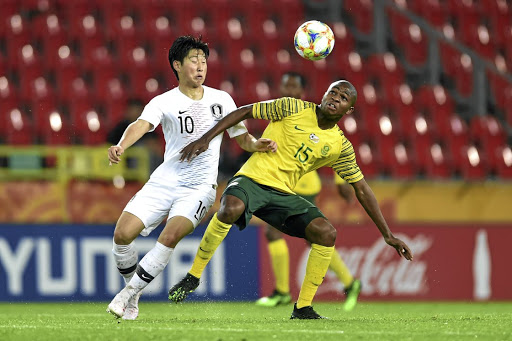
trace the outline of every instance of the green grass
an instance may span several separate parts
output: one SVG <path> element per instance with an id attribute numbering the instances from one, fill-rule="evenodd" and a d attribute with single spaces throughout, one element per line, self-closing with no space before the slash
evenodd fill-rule
<path id="1" fill-rule="evenodd" d="M 199 303 L 189 302 L 178 304 L 142 302 L 139 320 L 118 322 L 105 311 L 107 303 L 56 303 L 52 304 L 22 303 L 0 303 L 0 340 L 21 340 L 25 341 L 42 340 L 207 340 L 319 340 L 391 340 L 395 341 L 416 340 L 512 340 L 512 303 L 360 303 L 352 313 L 343 312 L 340 303 L 317 303 L 314 308 L 321 314 L 331 318 L 326 320 L 301 321 L 289 320 L 292 305 L 273 308 L 256 307 L 253 303 Z"/>

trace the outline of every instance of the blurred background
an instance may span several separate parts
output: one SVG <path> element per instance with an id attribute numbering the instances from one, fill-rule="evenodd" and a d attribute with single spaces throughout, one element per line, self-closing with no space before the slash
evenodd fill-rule
<path id="1" fill-rule="evenodd" d="M 363 280 L 362 299 L 411 299 L 512 300 L 508 247 L 512 235 L 512 6 L 508 0 L 206 0 L 1 0 L 0 28 L 0 301 L 77 299 L 82 300 L 109 300 L 122 285 L 110 255 L 111 237 L 116 220 L 129 199 L 139 189 L 162 158 L 164 141 L 160 128 L 128 151 L 123 163 L 109 168 L 106 148 L 117 142 L 124 128 L 151 98 L 178 85 L 166 57 L 173 40 L 180 35 L 200 35 L 210 44 L 206 85 L 230 92 L 238 106 L 278 97 L 281 75 L 288 70 L 302 73 L 308 82 L 306 99 L 318 103 L 330 82 L 345 78 L 355 85 L 359 95 L 355 113 L 341 120 L 340 126 L 355 147 L 359 165 L 371 185 L 393 230 L 406 239 L 415 253 L 415 261 L 409 264 L 394 258 L 358 203 L 344 203 L 334 190 L 332 171 L 320 169 L 325 184 L 318 200 L 319 207 L 340 231 L 336 246 L 354 274 Z M 234 300 L 254 299 L 272 290 L 271 270 L 261 227 L 231 233 L 213 262 L 208 279 L 194 297 Z M 294 31 L 306 20 L 321 20 L 331 27 L 336 37 L 334 52 L 324 60 L 312 62 L 300 58 L 293 48 Z M 166 289 L 187 271 L 205 226 L 201 226 L 192 237 L 185 239 L 161 280 L 153 282 L 153 299 L 166 299 Z M 234 142 L 224 138 L 219 177 L 219 195 L 227 181 L 248 157 Z M 308 250 L 303 241 L 289 239 L 291 254 L 292 293 L 297 293 Z M 330 274 L 319 291 L 319 299 L 340 299 L 343 289 Z M 249 130 L 257 137 L 267 124 L 256 120 L 247 123 Z M 142 255 L 154 242 L 156 234 L 138 243 Z"/>

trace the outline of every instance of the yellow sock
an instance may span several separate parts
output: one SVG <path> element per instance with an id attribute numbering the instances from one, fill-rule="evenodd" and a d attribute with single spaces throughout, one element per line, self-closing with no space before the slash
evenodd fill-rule
<path id="1" fill-rule="evenodd" d="M 297 308 L 299 309 L 303 307 L 311 305 L 319 285 L 321 284 L 328 269 L 334 250 L 334 246 L 330 247 L 323 246 L 316 244 L 312 244 L 306 268 L 306 272 L 297 303 Z"/>
<path id="2" fill-rule="evenodd" d="M 333 271 L 341 282 L 343 283 L 345 288 L 351 285 L 354 279 L 350 271 L 342 259 L 339 253 L 334 249 L 329 267 L 329 269 Z"/>
<path id="3" fill-rule="evenodd" d="M 191 269 L 189 273 L 198 278 L 200 278 L 203 271 L 213 255 L 216 249 L 221 243 L 229 231 L 232 225 L 223 223 L 217 219 L 217 213 L 215 213 L 206 230 L 201 241 Z"/>
<path id="4" fill-rule="evenodd" d="M 276 289 L 281 293 L 287 293 L 290 291 L 289 286 L 289 253 L 286 241 L 282 238 L 277 240 L 269 242 L 268 245 L 272 265 L 276 281 Z"/>

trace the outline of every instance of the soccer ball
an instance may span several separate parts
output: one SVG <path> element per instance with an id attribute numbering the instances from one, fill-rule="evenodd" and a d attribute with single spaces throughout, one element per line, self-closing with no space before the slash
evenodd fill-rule
<path id="1" fill-rule="evenodd" d="M 300 56 L 308 60 L 319 60 L 325 58 L 332 52 L 335 43 L 334 34 L 329 26 L 319 21 L 314 20 L 312 21 L 308 21 L 304 23 L 297 29 L 294 39 L 294 45 L 296 50 Z"/>

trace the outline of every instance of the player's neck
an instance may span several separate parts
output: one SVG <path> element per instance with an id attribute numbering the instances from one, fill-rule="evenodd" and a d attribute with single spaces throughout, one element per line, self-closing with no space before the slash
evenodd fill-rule
<path id="1" fill-rule="evenodd" d="M 322 111 L 317 105 L 316 112 L 318 127 L 321 129 L 325 130 L 333 128 L 338 122 L 341 117 L 332 118 L 328 118 Z"/>
<path id="2" fill-rule="evenodd" d="M 193 87 L 187 86 L 183 84 L 179 84 L 179 90 L 186 96 L 192 99 L 193 100 L 201 100 L 203 97 L 204 93 L 204 89 L 202 85 L 197 87 Z"/>

